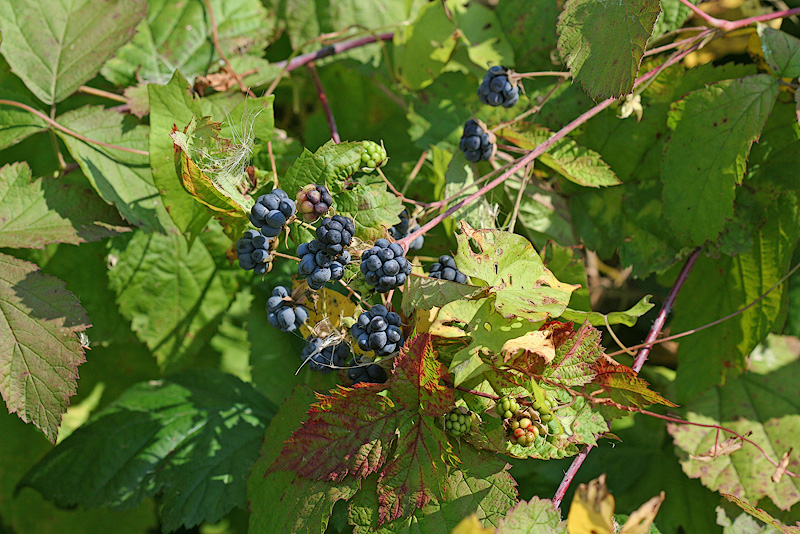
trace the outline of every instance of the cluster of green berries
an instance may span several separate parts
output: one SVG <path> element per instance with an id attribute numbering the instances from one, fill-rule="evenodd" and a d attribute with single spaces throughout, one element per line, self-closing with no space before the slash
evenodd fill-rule
<path id="1" fill-rule="evenodd" d="M 509 439 L 521 446 L 527 447 L 532 446 L 537 438 L 543 436 L 551 442 L 563 431 L 553 412 L 557 405 L 555 399 L 545 394 L 545 403 L 540 403 L 534 399 L 529 409 L 521 410 L 517 400 L 507 396 L 500 399 L 496 406 L 496 411 L 505 421 L 506 427 L 510 434 Z"/>
<path id="2" fill-rule="evenodd" d="M 496 406 L 496 410 L 499 416 L 500 416 L 504 419 L 509 419 L 513 417 L 520 409 L 519 405 L 515 399 L 508 396 L 504 396 L 500 400 Z"/>
<path id="3" fill-rule="evenodd" d="M 509 427 L 515 440 L 518 445 L 527 447 L 532 445 L 537 437 L 540 435 L 540 428 L 528 417 L 521 417 L 510 422 Z"/>
<path id="4" fill-rule="evenodd" d="M 472 414 L 467 408 L 460 406 L 455 408 L 445 415 L 445 420 L 444 425 L 447 431 L 455 437 L 459 437 L 469 432 L 472 420 Z"/>
<path id="5" fill-rule="evenodd" d="M 361 170 L 368 173 L 379 167 L 382 167 L 388 160 L 387 152 L 383 146 L 368 140 L 362 142 L 363 150 L 361 158 Z"/>

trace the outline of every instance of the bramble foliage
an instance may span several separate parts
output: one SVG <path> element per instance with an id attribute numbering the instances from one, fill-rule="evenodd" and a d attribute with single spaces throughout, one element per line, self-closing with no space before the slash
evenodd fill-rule
<path id="1" fill-rule="evenodd" d="M 21 534 L 49 532 L 242 532 L 515 534 L 519 532 L 637 534 L 796 532 L 800 529 L 800 306 L 797 242 L 800 238 L 800 31 L 795 4 L 678 0 L 326 1 L 223 0 L 0 1 L 0 392 L 9 414 L 0 420 L 0 531 Z"/>

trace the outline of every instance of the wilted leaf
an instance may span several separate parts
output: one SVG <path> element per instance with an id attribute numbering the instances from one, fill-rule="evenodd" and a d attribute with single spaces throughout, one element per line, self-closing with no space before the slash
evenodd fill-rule
<path id="1" fill-rule="evenodd" d="M 715 443 L 711 448 L 702 454 L 694 455 L 690 455 L 691 460 L 704 461 L 709 461 L 718 457 L 732 453 L 742 448 L 743 443 L 742 440 L 743 437 L 749 437 L 752 432 L 749 432 L 743 436 L 733 436 L 719 443 Z"/>
<path id="2" fill-rule="evenodd" d="M 604 473 L 598 478 L 591 481 L 587 484 L 580 484 L 576 490 L 567 518 L 567 527 L 569 534 L 614 534 L 613 514 L 615 507 L 614 497 L 610 494 L 606 485 L 606 477 Z"/>
<path id="3" fill-rule="evenodd" d="M 590 382 L 597 376 L 598 372 L 596 365 L 604 357 L 602 345 L 600 343 L 601 336 L 600 332 L 585 322 L 578 331 L 572 331 L 572 323 L 561 325 L 557 323 L 553 327 L 556 346 L 556 355 L 550 364 L 545 367 L 542 376 L 568 386 L 577 386 L 584 385 Z"/>
<path id="4" fill-rule="evenodd" d="M 457 524 L 450 534 L 495 534 L 495 528 L 484 528 L 477 516 L 478 515 L 472 514 L 463 519 L 462 521 Z"/>
<path id="5" fill-rule="evenodd" d="M 598 360 L 596 366 L 597 376 L 594 382 L 605 389 L 609 397 L 620 405 L 642 407 L 652 404 L 658 404 L 670 407 L 677 407 L 677 405 L 666 399 L 658 393 L 649 389 L 649 384 L 632 369 L 614 362 L 611 358 L 605 357 Z"/>
<path id="6" fill-rule="evenodd" d="M 163 530 L 168 533 L 182 526 L 190 528 L 203 522 L 218 522 L 233 508 L 245 506 L 246 480 L 264 434 L 265 427 L 277 409 L 249 385 L 232 376 L 210 369 L 189 371 L 166 379 L 136 384 L 61 443 L 26 474 L 19 485 L 32 487 L 61 506 L 108 506 L 120 509 L 137 506 L 146 498 L 163 492 L 160 509 Z"/>
<path id="7" fill-rule="evenodd" d="M 48 105 L 59 102 L 77 90 L 80 85 L 93 78 L 105 61 L 133 36 L 135 27 L 144 18 L 147 7 L 146 0 L 120 0 L 113 2 L 99 2 L 92 0 L 72 0 L 65 2 L 52 2 L 43 0 L 0 2 L 0 30 L 3 34 L 2 52 L 11 67 L 37 97 Z"/>
<path id="8" fill-rule="evenodd" d="M 527 333 L 520 337 L 508 340 L 502 346 L 501 350 L 505 362 L 519 359 L 519 353 L 522 352 L 523 356 L 532 357 L 538 356 L 542 358 L 545 364 L 549 364 L 555 357 L 555 349 L 550 333 L 542 330 L 538 330 Z"/>
<path id="9" fill-rule="evenodd" d="M 127 231 L 115 210 L 103 202 L 89 189 L 48 178 L 32 180 L 30 168 L 26 162 L 4 165 L 0 170 L 0 243 L 0 247 L 25 248 L 40 248 L 49 243 L 64 243 L 77 244 L 101 239 Z"/>
<path id="10" fill-rule="evenodd" d="M 774 472 L 771 478 L 772 482 L 778 484 L 786 473 L 790 460 L 793 449 L 791 448 L 782 455 Z"/>
<path id="11" fill-rule="evenodd" d="M 42 430 L 49 440 L 55 443 L 61 418 L 77 388 L 78 366 L 85 362 L 84 349 L 77 336 L 90 326 L 89 319 L 78 301 L 61 280 L 41 273 L 36 265 L 0 253 L 0 391 L 10 413 L 17 413 L 25 423 L 32 423 Z"/>
<path id="12" fill-rule="evenodd" d="M 659 510 L 661 505 L 664 501 L 666 493 L 662 491 L 659 495 L 652 498 L 631 514 L 618 534 L 647 534 L 651 531 L 651 527 Z"/>

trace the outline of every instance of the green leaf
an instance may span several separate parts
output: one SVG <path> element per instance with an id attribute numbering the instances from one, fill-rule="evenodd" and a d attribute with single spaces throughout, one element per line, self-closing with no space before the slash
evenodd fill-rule
<path id="1" fill-rule="evenodd" d="M 742 434 L 753 432 L 748 437 L 776 462 L 788 450 L 795 450 L 789 456 L 791 466 L 797 466 L 800 459 L 800 361 L 793 362 L 765 375 L 748 373 L 719 387 L 712 388 L 693 401 L 684 406 L 687 421 L 710 425 L 720 425 Z M 765 495 L 779 508 L 787 510 L 800 500 L 800 482 L 794 477 L 785 476 L 777 483 L 770 480 L 776 468 L 751 444 L 744 442 L 739 450 L 705 461 L 691 458 L 687 455 L 701 455 L 711 449 L 717 439 L 721 442 L 730 435 L 718 434 L 715 428 L 670 424 L 668 429 L 681 453 L 683 470 L 690 478 L 699 478 L 705 486 L 713 490 L 731 494 L 750 504 L 755 504 Z"/>
<path id="2" fill-rule="evenodd" d="M 567 202 L 560 194 L 540 186 L 536 181 L 529 181 L 525 186 L 520 205 L 517 224 L 524 228 L 525 233 L 537 249 L 543 249 L 550 239 L 561 246 L 573 246 L 577 244 Z M 519 193 L 520 183 L 510 180 L 504 183 L 509 202 L 515 202 Z"/>
<path id="3" fill-rule="evenodd" d="M 603 314 L 598 312 L 589 312 L 567 308 L 561 315 L 561 319 L 583 323 L 587 319 L 592 326 L 596 326 L 622 324 L 629 327 L 633 327 L 636 323 L 637 319 L 653 308 L 655 306 L 650 301 L 651 295 L 645 295 L 638 303 L 628 310 L 621 312 L 611 312 L 607 314 Z"/>
<path id="4" fill-rule="evenodd" d="M 182 527 L 190 528 L 203 522 L 218 522 L 233 508 L 246 506 L 246 480 L 257 454 L 266 426 L 277 409 L 249 385 L 236 378 L 211 369 L 198 369 L 168 378 L 135 385 L 61 443 L 26 474 L 18 487 L 32 487 L 61 506 L 104 506 L 120 509 L 135 507 L 144 499 L 162 493 L 160 512 L 163 531 L 170 532 Z"/>
<path id="5" fill-rule="evenodd" d="M 170 369 L 183 363 L 183 359 L 196 353 L 204 347 L 218 321 L 233 299 L 236 284 L 234 272 L 220 269 L 203 241 L 197 239 L 190 247 L 180 235 L 145 234 L 137 231 L 132 238 L 113 239 L 109 254 L 115 267 L 109 272 L 109 286 L 116 294 L 120 312 L 127 319 L 131 321 L 134 332 L 152 351 L 162 369 Z"/>
<path id="6" fill-rule="evenodd" d="M 463 151 L 459 150 L 450 160 L 445 173 L 445 181 L 444 198 L 453 198 L 450 204 L 455 204 L 465 199 L 479 189 L 479 185 L 475 184 L 476 179 L 473 164 L 467 161 Z M 497 206 L 490 203 L 486 197 L 481 197 L 453 212 L 450 217 L 450 221 L 465 221 L 475 228 L 496 228 L 496 222 Z"/>
<path id="7" fill-rule="evenodd" d="M 760 508 L 757 508 L 733 495 L 722 493 L 724 497 L 741 508 L 751 516 L 756 518 L 766 524 L 778 529 L 785 534 L 796 534 L 800 533 L 800 527 L 787 527 L 783 525 L 768 513 Z M 735 525 L 740 522 L 739 520 L 747 516 L 742 515 L 737 518 Z M 753 523 L 750 523 L 751 529 L 743 532 L 752 532 L 752 527 Z M 756 523 L 756 529 L 760 527 Z"/>
<path id="8" fill-rule="evenodd" d="M 703 256 L 699 259 L 676 302 L 676 318 L 670 327 L 676 332 L 683 332 L 712 322 L 751 304 L 781 279 L 787 272 L 800 231 L 800 214 L 796 195 L 786 192 L 773 203 L 761 208 L 764 214 L 769 214 L 764 224 L 754 232 L 752 251 L 732 258 L 726 256 L 716 261 Z M 689 336 L 681 341 L 679 351 L 679 367 L 676 381 L 679 401 L 689 400 L 711 386 L 724 383 L 726 377 L 733 378 L 744 370 L 746 357 L 776 325 L 781 315 L 784 287 L 780 285 L 744 312 L 722 323 Z"/>
<path id="9" fill-rule="evenodd" d="M 336 143 L 329 141 L 312 154 L 307 148 L 289 169 L 284 177 L 280 182 L 281 187 L 285 189 L 292 196 L 304 186 L 310 184 L 319 184 L 326 185 L 335 195 L 346 189 L 344 181 L 355 173 L 360 167 L 363 144 L 355 142 Z M 335 206 L 338 199 L 334 198 Z"/>
<path id="10" fill-rule="evenodd" d="M 150 113 L 149 149 L 153 180 L 161 199 L 175 225 L 190 241 L 204 228 L 210 217 L 206 208 L 194 200 L 182 186 L 175 163 L 174 143 L 169 134 L 179 125 L 189 124 L 193 117 L 202 115 L 200 104 L 191 97 L 191 89 L 182 74 L 176 71 L 167 85 L 148 84 Z"/>
<path id="11" fill-rule="evenodd" d="M 149 0 L 147 18 L 138 25 L 136 35 L 122 42 L 128 42 L 119 50 L 114 58 L 108 61 L 101 72 L 106 79 L 120 86 L 131 85 L 138 80 L 156 83 L 166 83 L 177 68 L 190 79 L 205 74 L 219 59 L 213 44 L 210 20 L 203 1 L 192 0 L 176 3 L 169 0 Z M 268 40 L 270 14 L 258 0 L 210 0 L 218 30 L 221 48 L 228 58 L 238 55 L 242 48 L 260 54 Z"/>
<path id="12" fill-rule="evenodd" d="M 410 276 L 409 281 L 409 289 L 403 293 L 403 313 L 409 317 L 416 309 L 429 310 L 436 307 L 441 307 L 453 301 L 474 299 L 486 296 L 486 289 L 468 284 L 460 284 L 450 281 L 422 276 Z"/>
<path id="13" fill-rule="evenodd" d="M 370 241 L 383 237 L 387 229 L 400 222 L 398 215 L 403 209 L 402 201 L 396 196 L 388 191 L 385 184 L 381 183 L 367 185 L 359 183 L 351 190 L 342 192 L 334 195 L 334 202 L 338 213 L 353 218 L 356 230 L 356 236 L 363 240 Z"/>
<path id="14" fill-rule="evenodd" d="M 573 139 L 566 138 L 557 142 L 545 153 L 538 158 L 540 162 L 549 167 L 567 179 L 579 185 L 587 187 L 604 187 L 616 185 L 622 183 L 611 168 L 607 165 L 595 151 L 579 146 Z M 524 125 L 502 129 L 498 135 L 507 139 L 521 148 L 528 150 L 532 150 L 549 139 L 552 135 L 551 131 L 543 127 L 532 125 Z"/>
<path id="15" fill-rule="evenodd" d="M 77 90 L 79 86 L 94 77 L 101 67 L 121 46 L 132 38 L 136 27 L 145 15 L 147 8 L 146 0 L 119 0 L 115 2 L 102 2 L 94 0 L 68 0 L 64 2 L 52 2 L 45 0 L 31 0 L 22 2 L 5 2 L 0 5 L 0 21 L 4 21 L 1 28 L 4 38 L 2 52 L 12 69 L 38 98 L 48 105 L 59 102 Z"/>
<path id="16" fill-rule="evenodd" d="M 539 71 L 552 69 L 551 51 L 556 48 L 557 40 L 557 35 L 555 30 L 558 17 L 560 11 L 556 0 L 542 0 L 533 4 L 525 0 L 504 0 L 496 5 L 495 12 L 500 24 L 505 31 L 506 38 L 510 43 L 514 53 L 515 62 L 514 67 L 521 72 Z"/>
<path id="17" fill-rule="evenodd" d="M 759 137 L 779 91 L 778 82 L 770 75 L 762 74 L 717 83 L 691 93 L 674 106 L 669 116 L 670 126 L 675 130 L 667 145 L 661 167 L 664 186 L 664 214 L 671 227 L 681 238 L 698 245 L 719 235 L 726 220 L 732 217 L 736 185 L 741 184 L 751 144 Z"/>
<path id="18" fill-rule="evenodd" d="M 78 301 L 61 280 L 41 273 L 36 265 L 0 253 L 0 341 L 0 391 L 10 413 L 17 413 L 22 420 L 38 427 L 51 442 L 55 443 L 61 418 L 77 388 L 78 367 L 85 362 L 84 349 L 77 336 L 90 326 L 89 319 Z"/>
<path id="19" fill-rule="evenodd" d="M 800 39 L 797 38 L 783 31 L 773 29 L 766 25 L 759 23 L 757 31 L 761 41 L 761 47 L 766 61 L 772 71 L 781 78 L 795 78 L 800 76 Z"/>
<path id="20" fill-rule="evenodd" d="M 41 248 L 50 243 L 65 243 L 76 244 L 98 240 L 127 231 L 115 210 L 101 201 L 91 190 L 53 179 L 43 178 L 33 181 L 27 162 L 0 166 L 0 247 L 27 248 Z"/>
<path id="21" fill-rule="evenodd" d="M 46 128 L 45 120 L 27 111 L 15 107 L 3 105 L 0 109 L 0 150 L 15 144 L 33 134 L 39 132 Z M 0 99 L 9 100 L 24 103 L 36 109 L 38 103 L 19 79 L 11 73 L 8 64 L 0 58 Z"/>
<path id="22" fill-rule="evenodd" d="M 661 0 L 661 13 L 657 20 L 652 33 L 653 40 L 667 33 L 682 27 L 685 22 L 692 14 L 692 10 L 678 0 Z M 698 0 L 690 0 L 691 4 L 696 4 Z"/>
<path id="23" fill-rule="evenodd" d="M 449 15 L 444 2 L 433 2 L 423 6 L 412 24 L 399 27 L 394 36 L 394 55 L 395 75 L 407 88 L 418 90 L 430 85 L 441 73 L 449 61 L 455 49 L 456 43 L 455 31 L 457 26 Z"/>
<path id="24" fill-rule="evenodd" d="M 451 0 L 448 4 L 451 14 L 455 20 L 460 37 L 467 46 L 467 55 L 472 62 L 482 68 L 487 69 L 494 65 L 514 65 L 514 52 L 495 14 L 494 10 L 484 5 L 471 3 L 464 0 Z"/>
<path id="25" fill-rule="evenodd" d="M 521 236 L 497 230 L 474 230 L 462 220 L 462 233 L 457 236 L 459 246 L 456 261 L 461 271 L 468 276 L 480 279 L 490 286 L 490 293 L 494 294 L 497 311 L 506 318 L 521 317 L 533 322 L 560 316 L 567 307 L 571 293 L 578 287 L 559 282 L 543 264 L 541 259 L 528 240 Z M 471 241 L 475 246 L 475 253 Z"/>
<path id="26" fill-rule="evenodd" d="M 359 482 L 353 479 L 337 482 L 309 480 L 291 472 L 276 472 L 265 475 L 269 467 L 278 457 L 285 440 L 290 438 L 299 425 L 306 420 L 308 407 L 315 400 L 312 390 L 304 385 L 298 385 L 283 404 L 266 431 L 260 457 L 251 471 L 247 486 L 250 513 L 250 532 L 308 532 L 314 534 L 324 534 L 334 505 L 339 500 L 349 500 L 360 486 Z"/>
<path id="27" fill-rule="evenodd" d="M 89 181 L 101 197 L 107 202 L 114 204 L 124 219 L 133 225 L 148 231 L 164 231 L 172 225 L 161 201 L 150 170 L 147 156 L 125 152 L 84 142 L 61 132 L 57 132 Z M 146 150 L 149 129 L 134 118 L 100 106 L 86 106 L 61 115 L 58 120 L 61 124 L 91 139 L 139 150 Z"/>
<path id="28" fill-rule="evenodd" d="M 353 500 L 349 508 L 349 521 L 356 526 L 354 534 L 407 534 L 427 532 L 450 532 L 465 516 L 474 513 L 484 525 L 498 525 L 507 510 L 517 502 L 516 484 L 507 470 L 509 466 L 496 455 L 464 445 L 459 454 L 462 463 L 450 470 L 445 480 L 445 491 L 443 499 L 434 499 L 411 516 L 400 518 L 388 523 L 381 524 L 379 520 L 377 491 L 375 477 L 368 478 L 362 484 L 362 489 Z"/>
<path id="29" fill-rule="evenodd" d="M 495 534 L 567 534 L 566 522 L 562 521 L 559 509 L 555 507 L 552 501 L 534 496 L 530 501 L 521 501 L 518 505 L 511 509 L 499 523 Z"/>
<path id="30" fill-rule="evenodd" d="M 559 19 L 557 29 L 559 34 L 558 49 L 570 71 L 594 100 L 621 96 L 631 92 L 648 41 L 660 11 L 660 3 L 656 0 L 624 0 L 612 3 L 604 3 L 591 0 L 568 0 Z"/>

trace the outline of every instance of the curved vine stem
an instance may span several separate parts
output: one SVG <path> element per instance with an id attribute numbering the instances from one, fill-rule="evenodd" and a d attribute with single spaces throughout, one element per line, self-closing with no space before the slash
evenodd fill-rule
<path id="1" fill-rule="evenodd" d="M 678 0 L 712 27 L 718 28 L 726 31 L 730 31 L 745 27 L 751 24 L 759 22 L 764 22 L 780 18 L 786 18 L 800 13 L 800 8 L 794 8 L 733 21 L 719 19 L 708 14 L 703 11 L 688 0 Z"/>
<path id="2" fill-rule="evenodd" d="M 315 63 L 311 60 L 306 66 L 310 74 L 318 93 L 318 96 L 323 108 L 329 127 L 332 140 L 337 144 L 341 142 L 341 141 L 335 119 L 331 109 L 320 78 L 316 68 Z"/>

